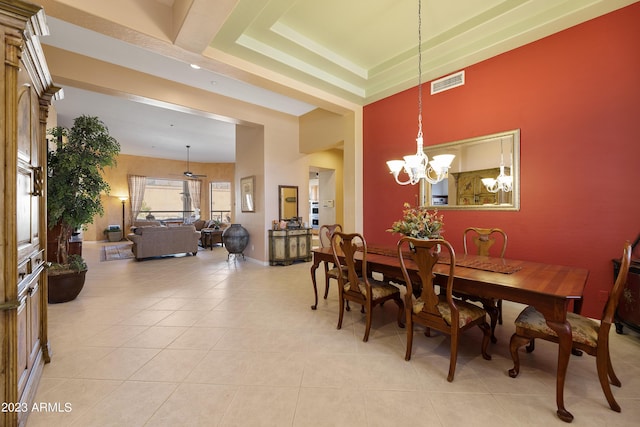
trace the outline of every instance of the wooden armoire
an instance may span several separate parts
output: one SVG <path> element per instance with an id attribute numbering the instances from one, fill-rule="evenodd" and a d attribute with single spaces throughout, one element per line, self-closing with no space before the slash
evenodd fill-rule
<path id="1" fill-rule="evenodd" d="M 0 204 L 0 263 L 2 270 L 0 305 L 0 376 L 1 380 L 0 399 L 3 406 L 0 415 L 0 425 L 9 426 L 24 425 L 32 405 L 44 364 L 50 361 L 47 333 L 47 281 L 44 269 L 46 241 L 46 127 L 49 105 L 59 89 L 53 85 L 38 38 L 48 33 L 43 10 L 40 6 L 17 0 L 0 0 L 0 31 L 2 67 L 0 73 L 0 91 L 2 95 L 2 106 L 0 120 L 0 162 L 3 166 L 0 182 L 2 193 Z"/>

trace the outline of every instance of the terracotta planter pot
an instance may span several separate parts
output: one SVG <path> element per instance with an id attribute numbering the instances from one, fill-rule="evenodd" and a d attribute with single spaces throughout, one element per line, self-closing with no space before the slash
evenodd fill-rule
<path id="1" fill-rule="evenodd" d="M 86 270 L 78 272 L 71 272 L 62 274 L 50 275 L 48 277 L 48 302 L 51 304 L 67 302 L 75 299 L 81 291 L 85 282 Z"/>

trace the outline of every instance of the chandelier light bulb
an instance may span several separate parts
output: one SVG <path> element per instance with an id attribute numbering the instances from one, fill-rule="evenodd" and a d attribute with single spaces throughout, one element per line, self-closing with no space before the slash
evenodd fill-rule
<path id="1" fill-rule="evenodd" d="M 498 191 L 507 192 L 511 192 L 513 188 L 513 178 L 511 174 L 511 169 L 509 175 L 505 174 L 504 158 L 503 153 L 502 141 L 500 142 L 501 154 L 501 160 L 499 170 L 500 170 L 499 175 L 495 178 L 484 178 L 481 180 L 483 184 L 486 188 L 488 192 L 493 193 L 497 193 Z M 511 163 L 513 166 L 513 159 Z"/>

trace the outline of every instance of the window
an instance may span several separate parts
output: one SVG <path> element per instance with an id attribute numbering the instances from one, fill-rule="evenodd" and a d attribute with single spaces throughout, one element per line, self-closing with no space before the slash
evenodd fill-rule
<path id="1" fill-rule="evenodd" d="M 210 182 L 210 199 L 211 203 L 210 210 L 210 218 L 220 220 L 224 222 L 231 222 L 231 182 Z"/>
<path id="2" fill-rule="evenodd" d="M 188 217 L 192 214 L 192 207 L 187 182 L 183 180 L 175 180 L 155 178 L 147 178 L 147 181 L 141 210 L 138 216 L 139 219 L 143 219 L 150 214 L 157 220 L 180 219 L 184 219 Z"/>

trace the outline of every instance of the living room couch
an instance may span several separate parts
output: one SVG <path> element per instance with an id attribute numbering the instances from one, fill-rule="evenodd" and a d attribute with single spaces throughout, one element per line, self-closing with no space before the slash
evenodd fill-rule
<path id="1" fill-rule="evenodd" d="M 196 256 L 201 233 L 195 229 L 194 225 L 184 225 L 180 226 L 172 226 L 168 227 L 162 226 L 137 227 L 134 232 L 126 237 L 133 242 L 132 251 L 137 259 L 185 253 L 190 253 Z"/>

